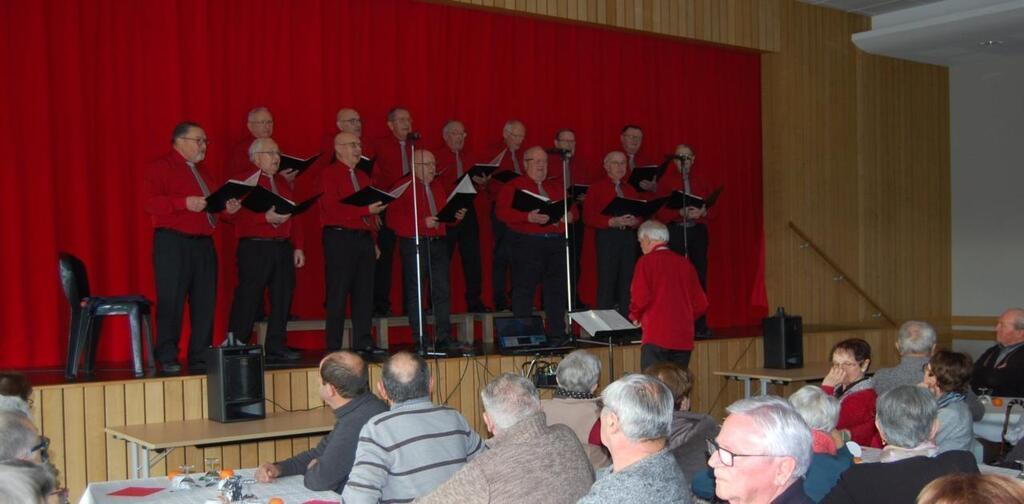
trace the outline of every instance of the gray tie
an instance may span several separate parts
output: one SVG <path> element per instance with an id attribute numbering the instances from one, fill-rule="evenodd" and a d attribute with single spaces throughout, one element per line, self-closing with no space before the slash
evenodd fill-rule
<path id="1" fill-rule="evenodd" d="M 517 174 L 521 174 L 521 172 L 519 164 L 515 150 L 509 149 L 510 154 L 512 155 L 512 159 L 514 171 Z"/>
<path id="2" fill-rule="evenodd" d="M 436 204 L 431 190 L 428 184 L 424 183 L 424 190 L 427 200 L 431 216 L 436 216 L 437 212 Z"/>
<path id="3" fill-rule="evenodd" d="M 548 196 L 542 184 L 543 183 L 538 182 L 537 184 L 538 190 L 538 194 L 547 198 Z"/>
<path id="4" fill-rule="evenodd" d="M 408 155 L 406 149 L 406 143 L 404 140 L 399 142 L 401 150 L 402 156 L 402 172 L 403 176 L 408 174 L 410 170 L 409 168 Z"/>
<path id="5" fill-rule="evenodd" d="M 199 186 L 204 197 L 209 197 L 210 192 L 206 184 L 199 173 L 194 163 L 186 162 Z M 208 221 L 214 229 L 216 226 L 216 219 L 212 213 L 206 213 Z"/>
<path id="6" fill-rule="evenodd" d="M 682 174 L 684 190 L 684 192 L 689 193 L 691 193 L 691 188 L 689 179 L 688 174 L 685 170 L 685 168 L 684 167 L 684 171 Z"/>
<path id="7" fill-rule="evenodd" d="M 636 168 L 635 155 L 633 154 L 628 154 L 628 163 L 629 167 L 631 170 Z"/>
<path id="8" fill-rule="evenodd" d="M 361 188 L 356 175 L 354 167 L 353 169 L 350 169 L 350 177 L 352 185 L 354 189 L 354 191 L 359 191 Z"/>
<path id="9" fill-rule="evenodd" d="M 455 152 L 457 171 L 457 178 L 461 178 L 463 174 L 463 166 L 461 158 L 461 154 L 459 150 Z"/>
<path id="10" fill-rule="evenodd" d="M 269 180 L 271 192 L 276 195 L 279 195 L 274 178 L 274 176 L 269 176 Z"/>
<path id="11" fill-rule="evenodd" d="M 624 196 L 619 180 L 615 183 L 615 192 L 617 197 L 623 198 Z"/>

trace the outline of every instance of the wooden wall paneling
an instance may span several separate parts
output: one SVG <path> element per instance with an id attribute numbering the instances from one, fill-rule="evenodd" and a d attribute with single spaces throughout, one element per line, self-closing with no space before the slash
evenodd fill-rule
<path id="1" fill-rule="evenodd" d="M 184 420 L 184 413 L 183 380 L 179 379 L 162 380 L 163 390 L 163 421 L 179 421 Z M 198 466 L 195 466 L 192 461 L 186 461 L 186 449 L 176 449 L 170 451 L 165 459 L 168 472 L 176 470 L 180 470 L 181 466 L 193 465 L 191 472 L 198 470 Z"/>
<path id="2" fill-rule="evenodd" d="M 101 384 L 84 387 L 84 426 L 85 441 L 84 466 L 86 470 L 86 478 L 83 482 L 83 491 L 86 481 L 100 481 L 107 480 L 107 463 L 106 436 L 103 430 L 106 424 L 104 388 Z"/>
<path id="3" fill-rule="evenodd" d="M 120 383 L 104 385 L 104 426 L 127 425 L 126 416 L 125 385 Z M 105 454 L 107 465 L 107 479 L 112 480 L 128 479 L 128 459 L 126 443 L 104 434 L 106 447 Z"/>
<path id="4" fill-rule="evenodd" d="M 203 393 L 201 377 L 189 377 L 181 381 L 183 408 L 183 420 L 203 419 L 203 405 L 206 401 L 206 397 Z M 207 453 L 207 449 L 200 449 L 196 447 L 185 447 L 184 454 L 185 463 L 195 466 L 196 471 L 207 471 L 204 458 L 209 457 L 220 458 L 220 448 L 209 448 L 211 453 Z"/>
<path id="5" fill-rule="evenodd" d="M 85 489 L 87 478 L 87 455 L 86 450 L 84 388 L 77 387 L 63 390 L 63 413 L 64 449 L 64 483 L 70 492 L 80 493 Z"/>
<path id="6" fill-rule="evenodd" d="M 40 429 L 41 435 L 50 438 L 49 459 L 58 472 L 59 486 L 66 486 L 67 482 L 65 465 L 66 459 L 66 447 L 64 437 L 64 414 L 63 389 L 57 388 L 55 389 L 42 389 L 42 402 L 40 410 L 40 417 L 41 422 Z"/>

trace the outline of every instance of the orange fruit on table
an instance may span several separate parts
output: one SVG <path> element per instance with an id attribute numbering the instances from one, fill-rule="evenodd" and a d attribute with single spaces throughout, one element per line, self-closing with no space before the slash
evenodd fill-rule
<path id="1" fill-rule="evenodd" d="M 278 497 L 274 497 L 270 499 L 269 498 L 268 504 L 284 504 L 284 500 Z"/>
<path id="2" fill-rule="evenodd" d="M 219 473 L 219 478 L 222 479 L 226 479 L 231 477 L 234 475 L 234 471 L 231 469 L 222 469 Z"/>
<path id="3" fill-rule="evenodd" d="M 992 404 L 997 407 L 1002 407 L 1004 402 L 1002 398 L 998 397 L 994 397 L 993 399 L 992 397 Z"/>
<path id="4" fill-rule="evenodd" d="M 167 472 L 167 479 L 171 480 L 181 474 L 180 471 L 174 470 Z"/>

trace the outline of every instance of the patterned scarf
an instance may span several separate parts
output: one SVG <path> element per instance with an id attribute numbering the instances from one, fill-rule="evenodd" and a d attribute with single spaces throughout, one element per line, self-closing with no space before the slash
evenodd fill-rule
<path id="1" fill-rule="evenodd" d="M 558 387 L 554 394 L 554 398 L 567 399 L 593 399 L 597 396 L 589 392 L 580 392 L 570 391 L 564 388 Z"/>

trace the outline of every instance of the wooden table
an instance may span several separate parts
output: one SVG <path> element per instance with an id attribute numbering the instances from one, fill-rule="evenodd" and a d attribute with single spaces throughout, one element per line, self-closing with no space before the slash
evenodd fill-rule
<path id="1" fill-rule="evenodd" d="M 801 382 L 820 381 L 825 377 L 831 368 L 831 363 L 816 363 L 814 364 L 806 364 L 803 368 L 781 369 L 759 368 L 751 368 L 723 371 L 714 371 L 715 375 L 743 381 L 745 398 L 751 398 L 751 381 L 756 378 L 760 384 L 760 395 L 767 395 L 767 390 L 769 383 L 776 383 L 786 385 L 795 382 Z"/>
<path id="2" fill-rule="evenodd" d="M 128 442 L 130 462 L 129 475 L 130 479 L 148 478 L 150 467 L 166 456 L 175 448 L 191 446 L 205 446 L 289 437 L 323 434 L 332 430 L 336 419 L 331 408 L 319 408 L 305 411 L 269 413 L 265 419 L 230 423 L 223 423 L 205 419 L 106 427 L 104 431 L 116 439 Z M 151 459 L 151 452 L 157 452 L 157 456 Z"/>

